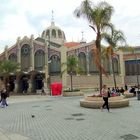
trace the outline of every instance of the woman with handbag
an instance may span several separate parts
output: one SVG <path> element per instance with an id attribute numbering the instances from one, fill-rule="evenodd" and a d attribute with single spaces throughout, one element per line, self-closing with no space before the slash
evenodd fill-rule
<path id="1" fill-rule="evenodd" d="M 106 106 L 106 107 L 108 111 L 109 113 L 110 111 L 109 110 L 108 97 L 109 99 L 108 94 L 109 96 L 108 91 L 108 90 L 106 85 L 103 85 L 102 91 L 102 95 L 104 102 L 101 108 L 102 111 L 105 106 Z"/>

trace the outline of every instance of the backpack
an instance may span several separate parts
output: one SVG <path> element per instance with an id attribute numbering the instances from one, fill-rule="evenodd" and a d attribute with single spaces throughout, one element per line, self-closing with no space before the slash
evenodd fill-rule
<path id="1" fill-rule="evenodd" d="M 110 98 L 111 97 L 110 92 L 109 90 L 108 92 L 108 98 Z"/>

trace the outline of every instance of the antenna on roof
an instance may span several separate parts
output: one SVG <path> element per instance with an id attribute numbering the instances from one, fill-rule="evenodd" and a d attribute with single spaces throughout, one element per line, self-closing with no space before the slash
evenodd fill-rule
<path id="1" fill-rule="evenodd" d="M 84 38 L 84 31 L 81 31 L 82 37 L 82 38 L 80 42 L 81 43 L 86 43 L 86 42 Z"/>
<path id="2" fill-rule="evenodd" d="M 54 19 L 54 11 L 52 9 L 52 15 L 51 22 L 51 26 L 55 26 Z"/>

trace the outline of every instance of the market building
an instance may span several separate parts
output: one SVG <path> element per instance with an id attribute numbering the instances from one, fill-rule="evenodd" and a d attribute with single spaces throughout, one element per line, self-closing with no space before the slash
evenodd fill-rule
<path id="1" fill-rule="evenodd" d="M 37 89 L 40 89 L 44 85 L 49 85 L 54 82 L 61 82 L 64 89 L 70 87 L 70 76 L 66 72 L 61 76 L 61 72 L 64 68 L 60 65 L 66 62 L 68 56 L 72 55 L 76 55 L 78 58 L 78 64 L 82 67 L 83 73 L 79 75 L 75 75 L 73 81 L 74 87 L 83 88 L 94 88 L 99 87 L 99 81 L 98 70 L 95 64 L 94 59 L 93 49 L 95 46 L 95 41 L 90 42 L 86 43 L 83 39 L 79 42 L 67 42 L 64 31 L 60 29 L 60 28 L 56 26 L 54 21 L 52 21 L 50 26 L 43 31 L 40 37 L 34 38 L 33 34 L 29 37 L 26 36 L 22 38 L 18 37 L 16 43 L 10 47 L 6 46 L 4 52 L 0 54 L 0 60 L 9 60 L 17 62 L 20 64 L 21 68 L 18 72 L 14 74 L 14 79 L 13 81 L 15 85 L 15 92 L 21 93 L 23 92 L 23 88 L 28 82 L 28 92 L 35 93 Z M 133 76 L 135 80 L 135 76 L 137 68 L 136 67 L 140 68 L 139 63 L 137 66 L 133 67 L 137 62 L 140 63 L 138 59 L 140 55 L 137 55 L 137 60 L 135 55 L 130 52 L 124 54 L 122 51 L 118 51 L 113 59 L 114 59 L 114 65 L 116 77 L 117 85 L 122 87 L 124 83 L 131 84 L 136 84 L 136 80 L 131 81 Z M 113 87 L 113 78 L 111 66 L 111 61 L 107 59 L 103 59 L 103 65 L 105 69 L 109 76 L 107 77 L 103 74 L 103 82 L 109 86 Z M 136 50 L 139 50 L 139 46 Z"/>

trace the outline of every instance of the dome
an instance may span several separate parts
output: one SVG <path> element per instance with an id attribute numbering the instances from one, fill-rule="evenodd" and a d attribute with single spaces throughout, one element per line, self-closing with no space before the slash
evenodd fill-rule
<path id="1" fill-rule="evenodd" d="M 52 20 L 51 25 L 52 26 L 50 26 L 45 30 L 43 31 L 41 37 L 44 39 L 50 39 L 50 41 L 60 44 L 64 44 L 62 43 L 66 42 L 65 34 L 64 33 L 59 27 L 55 26 L 55 24 Z"/>

